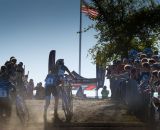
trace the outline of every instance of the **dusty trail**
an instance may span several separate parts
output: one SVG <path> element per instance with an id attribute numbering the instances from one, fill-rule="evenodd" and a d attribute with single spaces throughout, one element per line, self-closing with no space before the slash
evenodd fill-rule
<path id="1" fill-rule="evenodd" d="M 44 100 L 26 100 L 27 106 L 29 110 L 29 120 L 25 126 L 21 124 L 21 123 L 17 115 L 16 114 L 16 109 L 14 105 L 13 106 L 12 111 L 12 115 L 10 119 L 6 122 L 4 120 L 3 124 L 1 121 L 0 124 L 0 130 L 44 130 L 45 128 L 43 113 L 44 104 Z M 52 123 L 53 119 L 53 111 L 54 103 L 55 102 L 51 101 L 51 104 L 48 110 L 47 117 L 47 122 L 45 123 Z M 61 103 L 59 106 L 60 111 L 59 109 L 59 114 L 62 121 L 64 120 L 64 115 L 62 110 L 61 109 Z"/>
<path id="2" fill-rule="evenodd" d="M 126 124 L 124 123 L 126 123 L 142 125 L 144 124 L 134 116 L 128 115 L 126 114 L 127 108 L 119 103 L 117 106 L 117 102 L 115 102 L 108 100 L 82 100 L 74 99 L 73 103 L 74 107 L 74 114 L 70 124 L 65 123 L 65 120 L 63 112 L 61 108 L 61 103 L 59 106 L 59 111 L 58 111 L 60 119 L 60 122 L 69 127 L 68 129 L 75 128 L 76 125 L 83 125 L 83 130 L 86 122 L 90 125 L 94 123 L 96 127 L 96 124 L 101 127 L 101 123 L 104 127 L 104 122 L 106 125 L 113 125 L 113 123 L 121 125 L 120 123 Z M 53 101 L 52 101 L 47 114 L 47 118 L 46 123 L 43 117 L 43 112 L 44 100 L 27 100 L 27 105 L 29 109 L 29 112 L 30 116 L 29 121 L 26 126 L 23 126 L 20 121 L 16 114 L 15 107 L 13 107 L 12 117 L 11 118 L 8 122 L 9 123 L 3 123 L 1 122 L 0 126 L 0 130 L 49 130 L 53 129 L 53 125 L 54 125 L 59 123 L 56 122 L 55 124 L 53 122 L 53 109 L 54 105 Z M 66 127 L 62 127 L 59 129 L 66 129 Z M 68 126 L 72 124 L 72 127 Z"/>

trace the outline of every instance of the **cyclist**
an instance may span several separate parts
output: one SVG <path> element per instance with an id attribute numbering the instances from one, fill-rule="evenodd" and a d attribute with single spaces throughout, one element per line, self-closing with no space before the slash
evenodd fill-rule
<path id="1" fill-rule="evenodd" d="M 1 66 L 0 77 L 0 107 L 1 109 L 6 111 L 7 118 L 8 117 L 10 117 L 11 113 L 11 108 L 12 108 L 11 104 L 10 91 L 13 90 L 11 91 L 16 92 L 16 89 L 14 85 L 10 83 L 12 82 L 9 81 L 9 75 L 8 75 L 6 66 Z M 2 115 L 3 117 L 3 112 Z"/>
<path id="2" fill-rule="evenodd" d="M 55 102 L 54 111 L 54 115 L 55 119 L 58 118 L 58 112 L 57 114 L 58 107 L 59 95 L 58 91 L 58 87 L 56 87 L 60 84 L 63 84 L 64 82 L 64 73 L 67 72 L 73 79 L 74 77 L 67 67 L 64 64 L 64 59 L 58 59 L 56 62 L 56 64 L 52 72 L 50 72 L 47 76 L 45 80 L 45 97 L 46 95 L 45 101 L 44 112 L 44 116 L 46 116 L 48 107 L 49 107 L 50 102 L 51 94 L 54 96 Z"/>

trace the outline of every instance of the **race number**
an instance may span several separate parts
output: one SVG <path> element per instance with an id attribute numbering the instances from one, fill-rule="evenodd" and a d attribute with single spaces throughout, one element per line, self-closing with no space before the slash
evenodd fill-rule
<path id="1" fill-rule="evenodd" d="M 53 85 L 54 83 L 54 82 L 53 78 L 47 78 L 46 81 L 46 85 Z"/>

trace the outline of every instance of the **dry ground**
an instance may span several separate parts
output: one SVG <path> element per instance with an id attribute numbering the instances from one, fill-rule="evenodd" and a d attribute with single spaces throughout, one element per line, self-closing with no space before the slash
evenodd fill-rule
<path id="1" fill-rule="evenodd" d="M 107 123 L 111 122 L 118 123 L 123 122 L 138 123 L 142 123 L 134 116 L 133 116 L 126 114 L 127 110 L 128 109 L 124 106 L 115 102 L 108 100 L 101 100 L 91 99 L 83 100 L 75 99 L 73 100 L 74 112 L 73 117 L 71 121 L 73 123 Z M 9 123 L 4 123 L 0 122 L 0 130 L 47 130 L 45 126 L 43 115 L 43 112 L 44 100 L 27 100 L 27 105 L 29 109 L 30 117 L 29 121 L 25 127 L 21 124 L 17 116 L 15 111 L 15 107 L 13 105 L 13 110 L 11 119 L 7 122 Z M 53 119 L 53 114 L 54 102 L 52 101 L 47 114 L 47 122 L 45 123 L 52 123 L 54 118 Z M 64 122 L 65 120 L 63 112 L 61 109 L 61 103 L 59 106 L 59 116 L 61 121 Z"/>

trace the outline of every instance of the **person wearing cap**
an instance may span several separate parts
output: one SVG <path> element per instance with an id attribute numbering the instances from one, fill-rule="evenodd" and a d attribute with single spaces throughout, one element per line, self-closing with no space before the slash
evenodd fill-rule
<path id="1" fill-rule="evenodd" d="M 45 89 L 42 85 L 42 82 L 40 82 L 36 84 L 38 85 L 33 89 L 36 90 L 35 98 L 38 99 L 44 99 L 45 95 Z"/>
<path id="2" fill-rule="evenodd" d="M 124 66 L 125 73 L 126 73 L 128 77 L 129 79 L 131 75 L 131 71 L 133 67 L 131 66 L 133 65 L 127 64 Z"/>
<path id="3" fill-rule="evenodd" d="M 151 65 L 157 62 L 152 58 L 150 59 L 149 60 L 149 64 Z"/>
<path id="4" fill-rule="evenodd" d="M 30 79 L 27 85 L 27 89 L 26 87 L 27 93 L 27 97 L 28 99 L 32 99 L 33 97 L 33 96 L 34 83 L 33 79 Z"/>
<path id="5" fill-rule="evenodd" d="M 147 55 L 143 53 L 141 54 L 140 55 L 140 59 L 147 58 Z"/>
<path id="6" fill-rule="evenodd" d="M 11 63 L 12 61 L 15 65 L 17 63 L 17 59 L 15 57 L 11 57 L 10 60 Z"/>
<path id="7" fill-rule="evenodd" d="M 107 99 L 109 94 L 109 91 L 108 91 L 106 86 L 104 86 L 101 92 L 102 96 L 102 99 Z"/>
<path id="8" fill-rule="evenodd" d="M 10 61 L 10 71 L 9 69 L 10 73 L 9 71 L 10 75 L 10 80 L 11 78 L 12 83 L 16 84 L 16 70 L 17 66 L 16 62 L 17 64 L 17 59 L 15 57 L 11 57 L 9 63 Z"/>
<path id="9" fill-rule="evenodd" d="M 141 63 L 148 62 L 148 59 L 146 58 L 142 58 L 141 61 Z"/>

